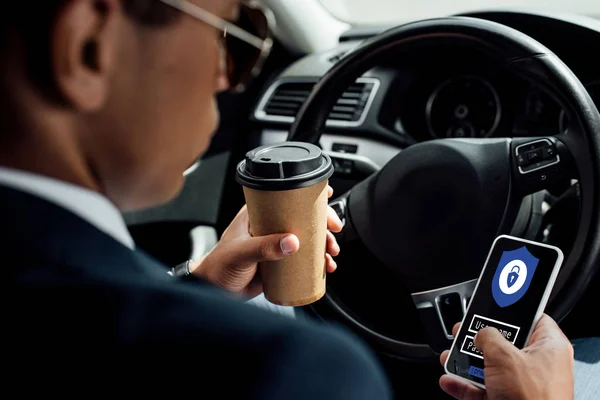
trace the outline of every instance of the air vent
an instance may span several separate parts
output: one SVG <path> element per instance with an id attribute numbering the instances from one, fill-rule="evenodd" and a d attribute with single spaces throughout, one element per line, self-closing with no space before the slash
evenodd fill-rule
<path id="1" fill-rule="evenodd" d="M 264 111 L 267 115 L 289 117 L 294 118 L 310 94 L 315 84 L 312 82 L 290 82 L 286 83 L 283 83 L 274 90 L 265 107 L 264 106 Z"/>
<path id="2" fill-rule="evenodd" d="M 316 82 L 284 80 L 276 83 L 269 89 L 261 101 L 256 113 L 256 118 L 263 121 L 293 123 L 302 106 L 309 96 Z M 379 86 L 379 81 L 372 78 L 360 78 L 345 91 L 334 107 L 328 119 L 328 125 L 347 126 L 357 126 L 362 124 Z"/>

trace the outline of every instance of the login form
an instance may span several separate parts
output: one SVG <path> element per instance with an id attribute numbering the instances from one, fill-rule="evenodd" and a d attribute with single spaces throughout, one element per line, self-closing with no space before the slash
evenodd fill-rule
<path id="1" fill-rule="evenodd" d="M 477 383 L 484 384 L 485 380 L 483 352 L 475 346 L 475 336 L 480 330 L 490 327 L 498 330 L 504 338 L 519 348 L 524 346 L 539 308 L 544 299 L 546 290 L 552 282 L 553 273 L 562 259 L 562 253 L 556 248 L 503 236 L 496 241 L 474 293 L 466 315 L 447 362 L 448 371 Z"/>

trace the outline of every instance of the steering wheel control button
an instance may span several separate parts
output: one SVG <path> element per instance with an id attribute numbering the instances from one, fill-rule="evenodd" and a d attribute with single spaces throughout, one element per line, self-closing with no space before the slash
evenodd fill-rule
<path id="1" fill-rule="evenodd" d="M 523 174 L 527 174 L 544 169 L 557 164 L 560 162 L 560 157 L 554 144 L 548 139 L 542 139 L 537 141 L 521 145 L 516 148 L 516 158 L 520 173 Z M 546 181 L 541 176 L 535 178 L 540 181 Z"/>
<path id="2" fill-rule="evenodd" d="M 535 150 L 527 153 L 527 161 L 530 162 L 537 162 L 542 156 L 541 150 Z"/>
<path id="3" fill-rule="evenodd" d="M 452 336 L 452 329 L 455 323 L 463 319 L 463 312 L 462 299 L 460 293 L 449 293 L 438 297 L 436 300 L 437 307 L 439 311 L 439 314 L 448 337 Z"/>
<path id="4" fill-rule="evenodd" d="M 482 359 L 483 359 L 483 354 L 475 345 L 474 338 L 473 336 L 469 336 L 467 335 L 464 340 L 460 350 L 461 352 L 470 356 L 475 357 Z"/>
<path id="5" fill-rule="evenodd" d="M 520 327 L 508 324 L 492 319 L 488 318 L 475 314 L 471 321 L 468 329 L 471 333 L 475 334 L 484 328 L 491 327 L 499 330 L 500 333 L 509 341 L 514 344 L 520 330 Z"/>
<path id="6" fill-rule="evenodd" d="M 522 173 L 525 174 L 527 173 L 536 171 L 556 164 L 555 160 L 544 160 L 536 162 L 529 164 L 529 163 L 524 166 L 521 167 Z"/>
<path id="7" fill-rule="evenodd" d="M 547 145 L 552 143 L 550 141 L 546 139 L 536 141 L 532 142 L 519 146 L 520 150 L 520 152 L 525 153 L 537 150 L 542 148 Z"/>
<path id="8" fill-rule="evenodd" d="M 278 144 L 262 146 L 247 153 L 245 159 L 238 164 L 237 168 L 236 181 L 246 187 L 257 190 L 292 190 L 311 186 L 327 179 L 332 176 L 334 169 L 331 158 L 315 145 L 303 142 L 284 142 Z"/>
<path id="9" fill-rule="evenodd" d="M 556 150 L 553 145 L 551 145 L 543 148 L 543 158 L 546 159 L 551 159 L 555 157 L 556 155 Z"/>

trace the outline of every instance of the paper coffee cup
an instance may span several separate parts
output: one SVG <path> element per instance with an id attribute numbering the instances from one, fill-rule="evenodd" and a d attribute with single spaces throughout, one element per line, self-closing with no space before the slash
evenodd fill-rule
<path id="1" fill-rule="evenodd" d="M 278 144 L 263 146 L 247 153 L 245 159 L 238 164 L 236 178 L 243 187 L 253 235 L 260 236 L 278 233 L 293 233 L 299 238 L 300 248 L 297 253 L 278 261 L 263 262 L 259 266 L 265 296 L 271 303 L 288 306 L 300 306 L 312 303 L 320 299 L 326 292 L 326 276 L 325 265 L 327 222 L 327 186 L 334 169 L 330 158 L 315 145 L 301 142 L 286 142 Z"/>

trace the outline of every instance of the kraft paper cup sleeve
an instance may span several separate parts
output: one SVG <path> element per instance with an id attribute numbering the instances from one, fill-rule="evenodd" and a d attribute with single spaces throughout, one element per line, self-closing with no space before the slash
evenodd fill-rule
<path id="1" fill-rule="evenodd" d="M 265 296 L 271 303 L 288 306 L 298 306 L 310 304 L 318 300 L 325 294 L 326 286 L 325 256 L 326 252 L 327 217 L 327 181 L 305 188 L 288 191 L 279 191 L 269 192 L 243 188 L 247 202 L 250 222 L 254 235 L 261 236 L 276 233 L 291 233 L 296 235 L 300 242 L 300 248 L 298 252 L 281 260 L 264 262 L 259 265 L 259 272 L 262 280 Z"/>
<path id="2" fill-rule="evenodd" d="M 312 144 L 300 142 L 286 142 L 277 144 L 262 146 L 247 153 L 245 159 L 237 165 L 236 179 L 243 187 L 253 234 L 259 236 L 280 233 L 293 233 L 299 238 L 300 248 L 298 252 L 281 260 L 264 262 L 258 266 L 266 298 L 273 303 L 288 306 L 299 306 L 309 304 L 318 300 L 325 294 L 326 286 L 325 258 L 327 230 L 327 190 L 328 180 L 333 173 L 333 166 L 330 157 L 323 153 L 319 147 Z"/>

